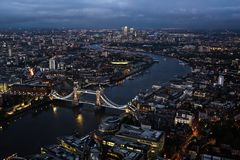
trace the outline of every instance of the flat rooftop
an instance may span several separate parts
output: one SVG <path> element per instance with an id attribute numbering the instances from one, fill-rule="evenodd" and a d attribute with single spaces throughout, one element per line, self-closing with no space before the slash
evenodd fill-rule
<path id="1" fill-rule="evenodd" d="M 137 160 L 142 159 L 143 155 L 144 154 L 132 151 L 128 151 L 128 150 L 117 147 L 113 147 L 110 152 L 110 153 L 114 153 L 118 155 L 119 155 L 119 157 L 123 160 Z"/>
<path id="2" fill-rule="evenodd" d="M 65 149 L 63 147 L 56 145 L 51 145 L 47 147 L 44 147 L 45 151 L 47 151 L 47 155 L 48 154 L 52 156 L 57 158 L 56 159 L 58 158 L 67 160 L 71 160 L 80 159 L 78 155 L 73 154 L 69 152 Z"/>
<path id="3" fill-rule="evenodd" d="M 122 124 L 121 128 L 117 133 L 116 135 L 128 137 L 132 138 L 141 139 L 145 140 L 158 142 L 164 134 L 164 132 L 150 129 L 143 129 L 139 127 L 134 126 L 125 124 Z"/>
<path id="4" fill-rule="evenodd" d="M 64 143 L 66 143 L 71 146 L 76 148 L 81 149 L 88 138 L 89 136 L 82 137 L 80 138 L 73 135 L 70 136 L 68 136 L 56 138 L 60 141 L 64 141 Z"/>

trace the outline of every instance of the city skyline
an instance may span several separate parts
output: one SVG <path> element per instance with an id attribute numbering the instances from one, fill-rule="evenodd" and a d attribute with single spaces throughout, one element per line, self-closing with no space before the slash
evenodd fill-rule
<path id="1" fill-rule="evenodd" d="M 42 27 L 46 28 L 61 27 L 84 28 L 118 28 L 125 25 L 132 26 L 136 28 L 168 28 L 166 27 L 174 28 L 197 29 L 237 29 L 240 25 L 240 5 L 238 0 L 211 0 L 207 1 L 199 0 L 184 0 L 180 1 L 176 0 L 165 1 L 161 0 L 152 0 L 148 1 L 140 0 L 133 0 L 129 1 L 125 0 L 121 1 L 111 0 L 95 0 L 91 1 L 81 0 L 80 1 L 74 0 L 67 1 L 59 0 L 45 0 L 41 1 L 25 0 L 20 1 L 16 0 L 9 1 L 3 0 L 0 3 L 0 14 L 2 15 L 0 18 L 1 28 L 16 28 L 20 27 L 27 28 Z"/>
<path id="2" fill-rule="evenodd" d="M 9 160 L 164 160 L 240 160 L 240 23 L 240 0 L 90 0 L 7 0 L 0 0 L 0 133 L 0 159 Z"/>

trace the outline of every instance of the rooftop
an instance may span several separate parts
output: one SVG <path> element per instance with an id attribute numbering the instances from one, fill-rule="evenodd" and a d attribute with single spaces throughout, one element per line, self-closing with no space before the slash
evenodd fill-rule
<path id="1" fill-rule="evenodd" d="M 117 134 L 117 135 L 130 137 L 133 138 L 142 139 L 151 141 L 155 141 L 156 142 L 160 140 L 164 133 L 161 131 L 154 130 L 150 129 L 143 129 L 139 127 L 129 125 L 125 124 L 124 123 L 121 127 L 121 128 Z"/>

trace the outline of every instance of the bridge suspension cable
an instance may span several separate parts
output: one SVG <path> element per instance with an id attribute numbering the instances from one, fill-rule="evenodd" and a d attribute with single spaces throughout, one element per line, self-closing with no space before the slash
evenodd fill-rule
<path id="1" fill-rule="evenodd" d="M 126 105 L 122 105 L 112 104 L 112 102 L 107 100 L 101 95 L 101 99 L 108 105 L 112 108 L 118 109 L 122 110 L 126 108 Z"/>
<path id="2" fill-rule="evenodd" d="M 126 105 L 119 105 L 111 101 L 105 94 L 101 94 L 100 97 L 102 100 L 106 105 L 103 105 L 106 107 L 118 109 L 123 110 L 128 106 Z M 51 93 L 51 97 L 52 95 L 54 99 L 64 100 L 69 101 L 73 101 L 70 98 L 73 96 L 74 92 L 72 92 L 69 94 L 65 96 L 63 96 L 59 95 L 56 91 L 54 91 Z M 87 94 L 89 94 L 96 95 L 96 91 L 88 90 L 80 90 L 80 93 Z"/>
<path id="3" fill-rule="evenodd" d="M 73 93 L 72 91 L 69 95 L 63 96 L 59 95 L 55 90 L 51 95 L 56 99 L 65 100 L 70 99 L 68 98 L 72 97 Z"/>
<path id="4" fill-rule="evenodd" d="M 116 106 L 121 107 L 123 105 L 119 105 L 113 102 L 104 94 L 102 94 L 102 98 L 103 98 L 113 105 Z"/>

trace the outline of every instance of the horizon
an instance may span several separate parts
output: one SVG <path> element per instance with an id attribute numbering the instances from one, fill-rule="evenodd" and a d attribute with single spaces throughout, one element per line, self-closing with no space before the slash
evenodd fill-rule
<path id="1" fill-rule="evenodd" d="M 0 3 L 0 14 L 2 15 L 0 18 L 1 28 L 5 29 L 6 28 L 94 28 L 98 29 L 103 28 L 119 28 L 126 25 L 136 28 L 149 28 L 153 29 L 168 28 L 173 28 L 209 30 L 222 30 L 227 29 L 234 30 L 240 28 L 240 4 L 238 0 L 210 0 L 206 1 L 200 0 L 184 0 L 180 1 L 176 0 L 171 0 L 166 2 L 162 0 L 152 0 L 148 1 L 140 0 L 124 0 L 120 2 L 116 0 L 95 0 L 91 1 L 81 0 L 71 0 L 67 2 L 63 0 L 43 0 L 39 2 L 32 0 L 11 0 L 13 1 L 2 0 Z"/>
<path id="2" fill-rule="evenodd" d="M 58 31 L 65 30 L 74 30 L 78 31 L 82 30 L 97 31 L 103 30 L 110 31 L 122 31 L 125 26 L 127 26 L 129 29 L 132 28 L 135 30 L 142 31 L 163 31 L 172 32 L 170 31 L 177 32 L 204 32 L 202 33 L 211 32 L 217 32 L 215 33 L 224 32 L 231 32 L 238 33 L 240 32 L 240 28 L 228 29 L 230 28 L 214 28 L 216 29 L 208 28 L 186 28 L 168 27 L 162 27 L 156 28 L 131 26 L 127 24 L 123 24 L 122 26 L 105 28 L 103 27 L 57 27 L 45 26 L 43 27 L 33 26 L 17 27 L 19 26 L 11 27 L 0 27 L 0 32 L 6 32 L 11 31 L 9 32 L 17 31 L 21 32 L 22 31 L 46 31 L 50 30 L 55 31 L 60 30 Z"/>

